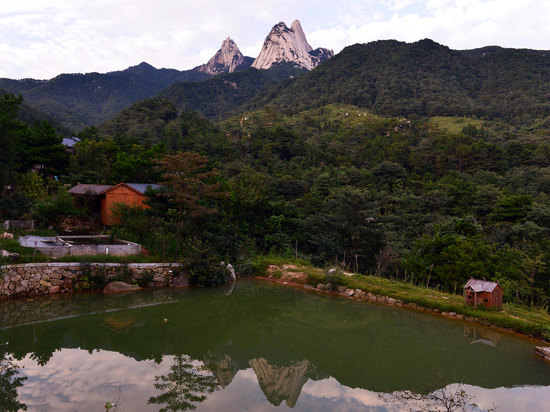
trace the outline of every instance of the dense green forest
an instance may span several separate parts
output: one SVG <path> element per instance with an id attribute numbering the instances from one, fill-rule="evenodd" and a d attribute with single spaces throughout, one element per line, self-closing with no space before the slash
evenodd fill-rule
<path id="1" fill-rule="evenodd" d="M 181 260 L 201 285 L 220 283 L 219 260 L 240 264 L 256 254 L 272 253 L 307 259 L 318 265 L 338 265 L 347 270 L 409 280 L 421 285 L 459 292 L 470 276 L 500 281 L 507 301 L 548 307 L 550 292 L 550 154 L 548 117 L 520 125 L 474 117 L 381 116 L 368 109 L 350 105 L 330 104 L 292 114 L 273 105 L 214 124 L 194 112 L 179 112 L 171 102 L 159 99 L 148 99 L 127 108 L 110 122 L 83 130 L 73 155 L 59 151 L 60 138 L 47 123 L 26 124 L 16 119 L 21 99 L 7 94 L 1 101 L 0 135 L 6 155 L 0 167 L 1 217 L 33 217 L 44 227 L 60 225 L 67 213 L 77 217 L 87 212 L 73 207 L 64 188 L 77 182 L 93 183 L 148 182 L 165 184 L 161 193 L 150 193 L 151 210 L 120 208 L 120 223 L 109 230 L 113 235 L 143 243 L 150 253 L 162 259 Z M 36 173 L 28 171 L 36 164 L 41 164 Z"/>
<path id="2" fill-rule="evenodd" d="M 203 82 L 185 82 L 177 83 L 161 91 L 156 97 L 171 101 L 179 111 L 195 111 L 208 118 L 216 120 L 226 119 L 232 115 L 241 111 L 243 106 L 247 106 L 252 98 L 266 92 L 268 97 L 284 85 L 291 83 L 290 79 L 304 74 L 306 70 L 296 66 L 291 62 L 277 64 L 266 70 L 261 70 L 250 68 L 227 74 L 222 74 Z"/>
<path id="3" fill-rule="evenodd" d="M 268 103 L 294 113 L 332 103 L 346 103 L 368 108 L 379 114 L 394 116 L 415 114 L 423 116 L 458 116 L 469 115 L 525 123 L 550 114 L 550 52 L 544 51 L 488 47 L 467 51 L 452 50 L 428 39 L 412 43 L 407 43 L 390 40 L 351 45 L 310 72 L 277 89 L 256 97 L 247 107 L 258 108 Z"/>

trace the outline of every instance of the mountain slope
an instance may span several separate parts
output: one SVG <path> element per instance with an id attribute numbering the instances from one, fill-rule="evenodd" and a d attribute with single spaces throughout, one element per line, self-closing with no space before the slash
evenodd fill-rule
<path id="1" fill-rule="evenodd" d="M 187 71 L 180 71 L 172 69 L 157 69 L 145 62 L 122 71 L 118 71 L 102 74 L 98 73 L 76 74 L 63 74 L 47 81 L 37 81 L 30 79 L 22 81 L 16 81 L 8 79 L 0 79 L 0 85 L 10 92 L 19 93 L 24 97 L 27 104 L 57 119 L 67 127 L 71 129 L 77 130 L 89 125 L 100 123 L 113 116 L 125 107 L 138 100 L 152 96 L 172 84 L 183 81 L 199 81 L 207 79 L 210 75 L 191 70 Z"/>
<path id="2" fill-rule="evenodd" d="M 254 97 L 287 78 L 303 74 L 305 70 L 294 66 L 291 62 L 273 66 L 270 70 L 259 70 L 251 68 L 228 74 L 221 74 L 211 79 L 201 82 L 184 82 L 172 85 L 158 94 L 158 98 L 171 101 L 178 110 L 195 111 L 206 117 L 213 119 L 227 118 L 239 107 L 246 104 Z"/>
<path id="3" fill-rule="evenodd" d="M 65 127 L 59 122 L 55 119 L 40 111 L 28 105 L 23 101 L 19 108 L 19 112 L 17 118 L 19 120 L 32 125 L 33 123 L 38 122 L 47 121 L 55 128 L 57 132 L 63 135 L 70 135 L 70 130 Z M 12 92 L 7 92 L 7 91 L 0 88 L 0 96 Z M 18 93 L 11 93 L 14 94 L 20 94 Z"/>
<path id="4" fill-rule="evenodd" d="M 258 96 L 248 107 L 253 108 L 268 104 L 289 108 L 296 112 L 330 103 L 347 103 L 370 108 L 378 113 L 392 115 L 409 114 L 430 115 L 460 115 L 469 114 L 510 120 L 522 117 L 534 118 L 550 115 L 550 53 L 545 51 L 505 49 L 492 47 L 476 50 L 456 51 L 427 39 L 411 44 L 394 41 L 381 41 L 350 46 L 312 71 L 289 83 L 275 95 Z"/>

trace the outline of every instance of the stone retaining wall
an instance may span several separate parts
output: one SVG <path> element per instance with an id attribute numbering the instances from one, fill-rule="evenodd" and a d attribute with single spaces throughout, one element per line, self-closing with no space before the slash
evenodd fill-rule
<path id="1" fill-rule="evenodd" d="M 122 280 L 132 283 L 146 283 L 146 287 L 161 287 L 186 286 L 186 279 L 174 276 L 174 265 L 158 263 L 127 264 L 109 263 L 36 263 L 32 264 L 8 265 L 0 267 L 0 298 L 23 297 L 71 292 L 76 289 L 86 289 L 93 286 L 93 279 L 104 279 L 105 281 Z"/>

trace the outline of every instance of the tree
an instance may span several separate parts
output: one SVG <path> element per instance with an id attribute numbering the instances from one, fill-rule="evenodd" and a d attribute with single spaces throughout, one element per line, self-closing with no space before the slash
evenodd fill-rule
<path id="1" fill-rule="evenodd" d="M 207 398 L 206 394 L 211 394 L 219 387 L 216 378 L 210 374 L 204 374 L 205 366 L 201 367 L 197 367 L 193 365 L 193 360 L 187 355 L 176 356 L 168 374 L 155 377 L 155 388 L 164 392 L 160 395 L 149 398 L 148 403 L 153 404 L 167 404 L 159 410 L 162 412 L 172 412 L 196 409 L 196 404 L 202 402 Z"/>
<path id="2" fill-rule="evenodd" d="M 21 96 L 17 97 L 11 94 L 4 94 L 0 99 L 0 147 L 2 151 L 2 158 L 0 162 L 0 193 L 3 192 L 4 186 L 11 184 L 14 170 L 16 169 L 17 153 L 17 145 L 18 137 L 24 126 L 24 125 L 16 119 L 23 99 Z"/>
<path id="3" fill-rule="evenodd" d="M 38 166 L 44 175 L 57 175 L 68 166 L 69 156 L 62 143 L 62 138 L 56 131 L 50 123 L 44 121 L 35 123 L 22 134 L 19 142 L 18 159 L 19 170 L 23 172 L 32 168 Z"/>
<path id="4" fill-rule="evenodd" d="M 384 246 L 384 238 L 382 229 L 377 221 L 377 215 L 373 208 L 371 195 L 368 191 L 346 186 L 334 189 L 324 202 L 321 211 L 307 218 L 306 225 L 310 239 L 310 243 L 314 251 L 319 257 L 320 263 L 333 262 L 337 259 L 342 259 L 343 265 L 353 264 L 356 271 L 363 270 L 375 264 L 375 256 Z"/>
<path id="5" fill-rule="evenodd" d="M 106 184 L 111 183 L 111 176 L 112 166 L 115 161 L 119 149 L 113 140 L 98 141 L 96 140 L 89 140 L 75 144 L 75 152 L 70 160 L 71 178 L 74 182 L 78 181 L 87 183 L 100 184 Z"/>
<path id="6" fill-rule="evenodd" d="M 162 184 L 168 189 L 162 194 L 174 204 L 176 212 L 177 240 L 176 259 L 179 249 L 181 230 L 185 228 L 191 234 L 193 224 L 199 219 L 218 213 L 215 200 L 227 195 L 221 189 L 221 184 L 218 180 L 218 172 L 208 169 L 208 159 L 196 153 L 184 152 L 165 155 L 159 162 L 159 168 L 162 173 Z"/>
<path id="7" fill-rule="evenodd" d="M 25 376 L 20 376 L 19 368 L 13 362 L 13 356 L 3 351 L 0 360 L 0 410 L 7 412 L 16 412 L 22 410 L 27 410 L 27 406 L 17 401 L 18 394 L 17 389 L 22 386 L 27 377 Z"/>

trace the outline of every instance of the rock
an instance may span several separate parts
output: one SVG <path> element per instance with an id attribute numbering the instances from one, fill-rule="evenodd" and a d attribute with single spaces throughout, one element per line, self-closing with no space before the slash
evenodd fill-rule
<path id="1" fill-rule="evenodd" d="M 123 292 L 137 290 L 141 289 L 139 286 L 135 285 L 131 285 L 127 283 L 118 281 L 108 283 L 103 290 L 103 292 Z"/>
<path id="2" fill-rule="evenodd" d="M 15 259 L 20 257 L 20 254 L 16 253 L 13 253 L 6 250 L 1 250 L 1 256 L 4 258 L 8 258 Z"/>
<path id="3" fill-rule="evenodd" d="M 335 55 L 332 50 L 320 48 L 313 50 L 307 41 L 299 20 L 295 20 L 289 29 L 284 22 L 276 24 L 266 38 L 261 51 L 257 58 L 253 62 L 252 67 L 259 69 L 269 69 L 275 64 L 286 62 L 291 62 L 300 67 L 311 70 L 325 60 Z"/>
<path id="4" fill-rule="evenodd" d="M 389 297 L 387 299 L 387 303 L 391 305 L 395 305 L 397 301 L 396 300 L 396 299 Z"/>
<path id="5" fill-rule="evenodd" d="M 344 286 L 338 286 L 337 291 L 341 293 L 345 293 L 347 290 L 348 289 Z"/>
<path id="6" fill-rule="evenodd" d="M 49 293 L 51 294 L 55 294 L 60 292 L 61 290 L 61 286 L 54 286 L 50 287 Z"/>
<path id="7" fill-rule="evenodd" d="M 325 285 L 320 283 L 320 284 L 317 285 L 317 289 L 322 290 L 324 290 L 325 286 Z"/>
<path id="8" fill-rule="evenodd" d="M 231 73 L 236 70 L 242 69 L 250 66 L 252 62 L 252 58 L 243 56 L 236 44 L 233 40 L 228 37 L 223 42 L 220 49 L 216 53 L 206 64 L 196 67 L 195 70 L 205 73 L 213 75 L 221 73 Z"/>
<path id="9" fill-rule="evenodd" d="M 49 282 L 44 280 L 40 280 L 39 284 L 43 286 L 49 287 L 53 285 Z"/>
<path id="10" fill-rule="evenodd" d="M 535 347 L 535 352 L 540 355 L 544 357 L 546 360 L 550 360 L 550 347 Z"/>
<path id="11" fill-rule="evenodd" d="M 315 287 L 314 287 L 310 285 L 304 285 L 303 288 L 306 289 L 311 290 L 315 290 Z"/>

